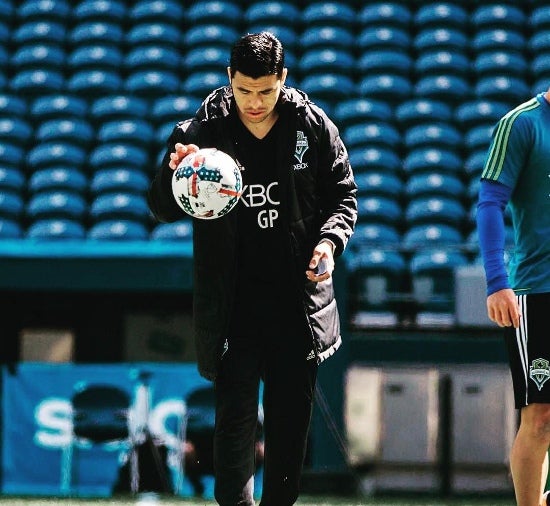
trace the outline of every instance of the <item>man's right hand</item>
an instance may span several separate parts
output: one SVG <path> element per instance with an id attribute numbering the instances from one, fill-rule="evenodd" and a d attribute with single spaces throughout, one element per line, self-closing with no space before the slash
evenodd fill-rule
<path id="1" fill-rule="evenodd" d="M 487 308 L 489 318 L 501 327 L 508 327 L 512 326 L 518 329 L 521 316 L 516 296 L 513 290 L 509 288 L 506 288 L 493 293 L 487 297 Z"/>
<path id="2" fill-rule="evenodd" d="M 169 166 L 173 171 L 177 168 L 180 163 L 186 156 L 199 150 L 199 147 L 194 144 L 185 145 L 181 143 L 175 143 L 175 151 L 170 154 L 170 159 Z"/>

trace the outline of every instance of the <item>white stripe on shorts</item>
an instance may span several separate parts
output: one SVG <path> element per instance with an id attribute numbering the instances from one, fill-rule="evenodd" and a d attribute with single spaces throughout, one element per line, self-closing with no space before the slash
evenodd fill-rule
<path id="1" fill-rule="evenodd" d="M 525 386 L 525 405 L 528 405 L 528 355 L 527 348 L 528 338 L 527 315 L 527 307 L 526 300 L 527 294 L 517 296 L 518 305 L 521 313 L 520 324 L 516 331 L 516 339 L 518 348 L 518 352 L 520 357 L 524 374 Z"/>

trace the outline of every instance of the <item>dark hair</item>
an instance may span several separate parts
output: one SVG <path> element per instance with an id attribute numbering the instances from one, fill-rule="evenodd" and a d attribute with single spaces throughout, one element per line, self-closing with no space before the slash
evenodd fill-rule
<path id="1" fill-rule="evenodd" d="M 253 79 L 269 75 L 276 75 L 281 78 L 284 67 L 284 50 L 280 41 L 272 34 L 268 32 L 259 32 L 261 33 L 248 34 L 239 39 L 234 45 L 231 51 L 230 62 L 230 68 L 231 76 L 234 76 L 237 71 Z"/>

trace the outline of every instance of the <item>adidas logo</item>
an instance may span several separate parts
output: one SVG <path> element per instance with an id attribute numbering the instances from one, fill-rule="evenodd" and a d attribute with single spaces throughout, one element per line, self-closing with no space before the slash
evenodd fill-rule
<path id="1" fill-rule="evenodd" d="M 312 349 L 306 358 L 306 360 L 310 360 L 315 359 L 315 353 L 313 349 Z"/>

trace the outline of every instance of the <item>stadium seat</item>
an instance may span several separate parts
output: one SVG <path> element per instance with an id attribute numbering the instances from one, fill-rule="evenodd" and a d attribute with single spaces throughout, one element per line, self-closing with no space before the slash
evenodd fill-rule
<path id="1" fill-rule="evenodd" d="M 470 62 L 468 56 L 463 52 L 456 50 L 436 50 L 428 50 L 419 55 L 415 62 L 414 67 L 415 74 L 419 77 L 430 75 L 456 75 L 462 77 L 468 77 L 470 70 Z"/>
<path id="2" fill-rule="evenodd" d="M 275 1 L 259 2 L 257 1 L 250 4 L 246 9 L 243 15 L 245 23 L 249 26 L 264 24 L 268 25 L 272 24 L 292 27 L 298 24 L 301 17 L 301 11 L 293 2 L 279 1 Z"/>
<path id="3" fill-rule="evenodd" d="M 257 33 L 263 31 L 268 31 L 278 38 L 284 46 L 285 50 L 285 65 L 287 62 L 287 58 L 289 56 L 288 63 L 292 63 L 296 58 L 293 56 L 297 46 L 299 46 L 299 42 L 300 32 L 289 26 L 282 24 L 276 24 L 259 23 L 249 26 L 248 31 L 251 33 Z M 289 64 L 287 67 L 292 68 Z"/>
<path id="4" fill-rule="evenodd" d="M 62 119 L 75 118 L 80 119 L 84 117 L 88 114 L 88 103 L 84 98 L 56 92 L 56 93 L 44 96 L 37 97 L 32 103 L 30 109 L 30 113 L 32 117 L 38 124 L 52 119 Z"/>
<path id="5" fill-rule="evenodd" d="M 377 196 L 358 197 L 358 219 L 360 222 L 373 223 L 383 223 L 391 225 L 394 225 L 400 221 L 403 217 L 403 211 L 397 199 L 393 198 Z"/>
<path id="6" fill-rule="evenodd" d="M 125 42 L 127 47 L 132 48 L 152 46 L 160 47 L 162 46 L 174 48 L 178 47 L 181 34 L 179 27 L 163 22 L 147 23 L 149 22 L 143 22 L 131 26 L 125 37 Z"/>
<path id="7" fill-rule="evenodd" d="M 349 27 L 327 25 L 325 26 L 312 26 L 304 28 L 299 38 L 299 44 L 303 51 L 309 50 L 322 47 L 351 51 L 354 49 L 355 39 L 353 32 Z"/>
<path id="8" fill-rule="evenodd" d="M 401 51 L 407 53 L 410 51 L 412 42 L 410 32 L 404 29 L 387 26 L 367 26 L 361 30 L 356 38 L 356 44 L 360 51 L 369 51 L 377 49 Z"/>
<path id="9" fill-rule="evenodd" d="M 40 219 L 32 223 L 29 227 L 26 233 L 26 237 L 33 239 L 50 240 L 65 239 L 74 239 L 81 240 L 86 238 L 86 231 L 83 225 L 78 221 L 71 219 L 52 218 L 54 219 Z"/>
<path id="10" fill-rule="evenodd" d="M 187 20 L 185 16 L 185 10 L 181 3 L 176 0 L 141 0 L 134 3 L 127 15 L 128 20 L 134 25 L 145 23 L 166 23 L 178 26 Z"/>
<path id="11" fill-rule="evenodd" d="M 83 220 L 88 210 L 88 206 L 86 201 L 83 196 L 72 192 L 54 190 L 56 191 L 48 191 L 40 192 L 32 196 L 29 200 L 26 207 L 26 214 L 29 219 L 33 221 L 50 218 L 65 218 L 79 221 Z"/>
<path id="12" fill-rule="evenodd" d="M 359 82 L 357 86 L 360 96 L 385 101 L 391 104 L 397 104 L 409 99 L 413 91 L 412 84 L 408 78 L 394 74 L 381 74 L 371 76 L 363 77 Z"/>
<path id="13" fill-rule="evenodd" d="M 72 12 L 72 18 L 76 23 L 93 22 L 111 22 L 121 24 L 125 22 L 127 14 L 126 2 L 123 0 L 81 0 L 74 8 Z"/>
<path id="14" fill-rule="evenodd" d="M 192 3 L 187 10 L 185 14 L 185 20 L 189 26 L 213 24 L 219 24 L 229 26 L 240 27 L 243 15 L 242 9 L 238 2 L 228 1 L 220 1 L 200 0 Z"/>
<path id="15" fill-rule="evenodd" d="M 215 46 L 219 47 L 223 50 L 230 48 L 239 37 L 240 33 L 235 28 L 221 24 L 200 24 L 202 25 L 193 26 L 184 32 L 181 40 L 183 48 L 187 50 L 204 46 L 211 47 Z"/>
<path id="16" fill-rule="evenodd" d="M 359 75 L 368 76 L 374 73 L 386 73 L 400 75 L 408 77 L 413 67 L 413 60 L 408 54 L 396 49 L 375 49 L 371 51 L 363 51 L 360 57 L 357 61 L 357 68 Z"/>
<path id="17" fill-rule="evenodd" d="M 426 196 L 443 196 L 459 198 L 463 196 L 465 188 L 458 174 L 452 174 L 441 171 L 442 172 L 416 173 L 411 174 L 406 183 L 405 188 L 406 196 L 410 199 Z"/>
<path id="18" fill-rule="evenodd" d="M 16 15 L 18 22 L 23 23 L 32 20 L 38 20 L 52 22 L 59 22 L 64 23 L 69 16 L 71 9 L 70 4 L 63 0 L 25 0 L 17 7 Z"/>
<path id="19" fill-rule="evenodd" d="M 0 117 L 0 138 L 3 142 L 7 142 L 13 145 L 26 146 L 30 144 L 32 140 L 33 129 L 30 123 L 26 120 L 16 116 L 8 117 Z"/>
<path id="20" fill-rule="evenodd" d="M 71 167 L 52 167 L 54 168 L 38 169 L 30 176 L 28 184 L 28 190 L 32 195 L 40 192 L 63 191 L 67 191 L 84 195 L 87 190 L 88 180 L 84 173 Z"/>
<path id="21" fill-rule="evenodd" d="M 68 34 L 68 42 L 73 49 L 81 45 L 87 45 L 100 44 L 105 45 L 109 44 L 119 48 L 124 40 L 124 33 L 122 28 L 116 21 L 112 21 L 110 17 L 106 17 L 107 21 L 84 21 L 74 26 Z"/>
<path id="22" fill-rule="evenodd" d="M 300 87 L 307 92 L 310 97 L 314 99 L 318 99 L 330 101 L 337 101 L 353 95 L 355 91 L 355 87 L 353 79 L 347 75 L 333 72 L 329 73 L 324 73 L 310 74 L 301 80 Z"/>
<path id="23" fill-rule="evenodd" d="M 90 110 L 90 116 L 93 121 L 100 125 L 108 121 L 118 120 L 130 118 L 143 118 L 147 116 L 149 111 L 148 103 L 144 98 L 121 94 L 116 95 L 111 95 L 97 98 L 91 103 Z"/>
<path id="24" fill-rule="evenodd" d="M 7 22 L 12 22 L 15 17 L 16 10 L 13 2 L 4 2 L 0 4 L 0 21 Z"/>
<path id="25" fill-rule="evenodd" d="M 463 138 L 461 132 L 450 123 L 443 123 L 436 120 L 431 123 L 423 123 L 410 127 L 404 136 L 404 143 L 409 151 L 419 148 L 426 147 L 431 147 L 445 149 L 451 151 L 455 151 L 459 152 L 462 147 Z"/>
<path id="26" fill-rule="evenodd" d="M 464 241 L 462 234 L 458 228 L 447 224 L 430 223 L 413 226 L 404 232 L 402 242 L 404 248 L 410 250 L 414 250 L 426 248 L 451 247 L 461 247 Z"/>
<path id="27" fill-rule="evenodd" d="M 177 90 L 180 83 L 180 79 L 176 71 L 156 70 L 138 70 L 128 75 L 124 83 L 123 89 L 125 93 L 131 94 L 148 99 L 154 99 L 159 95 L 172 93 Z"/>
<path id="28" fill-rule="evenodd" d="M 355 173 L 355 179 L 358 189 L 358 195 L 364 195 L 368 196 L 373 195 L 377 195 L 399 199 L 401 197 L 404 190 L 404 185 L 400 177 L 395 173 L 384 171 L 361 171 Z"/>
<path id="29" fill-rule="evenodd" d="M 429 196 L 411 199 L 406 206 L 404 216 L 408 227 L 423 224 L 447 224 L 458 228 L 462 227 L 466 218 L 466 212 L 461 201 L 456 198 L 444 196 L 443 197 Z"/>
<path id="30" fill-rule="evenodd" d="M 412 45 L 419 55 L 429 51 L 443 50 L 450 51 L 457 51 L 464 54 L 468 53 L 470 39 L 461 28 L 446 28 L 430 27 L 418 31 L 414 37 Z"/>
<path id="31" fill-rule="evenodd" d="M 200 98 L 183 95 L 169 95 L 167 96 L 161 96 L 156 98 L 153 104 L 152 111 L 152 120 L 158 125 L 170 122 L 174 127 L 177 122 L 194 116 L 201 104 Z"/>
<path id="32" fill-rule="evenodd" d="M 156 126 L 154 137 L 155 144 L 160 148 L 160 156 L 164 155 L 166 148 L 166 143 L 169 137 L 172 133 L 178 121 L 186 118 L 179 118 L 177 121 L 169 120 Z"/>
<path id="33" fill-rule="evenodd" d="M 540 54 L 536 55 L 532 60 L 530 64 L 530 69 L 535 81 L 547 81 L 550 77 L 550 52 Z"/>
<path id="34" fill-rule="evenodd" d="M 93 200 L 90 206 L 89 213 L 92 220 L 96 222 L 113 219 L 128 219 L 145 222 L 149 219 L 150 215 L 149 209 L 144 195 L 140 195 L 126 192 L 98 194 Z"/>
<path id="35" fill-rule="evenodd" d="M 2 142 L 0 145 L 0 166 L 7 168 L 19 168 L 23 167 L 25 162 L 27 158 L 27 151 L 21 147 L 16 145 L 10 144 L 6 142 Z"/>
<path id="36" fill-rule="evenodd" d="M 24 200 L 19 192 L 7 191 L 0 191 L 0 217 L 6 219 L 17 222 L 19 222 L 20 219 L 24 210 Z"/>
<path id="37" fill-rule="evenodd" d="M 60 70 L 64 69 L 66 57 L 65 51 L 61 45 L 54 45 L 47 43 L 28 43 L 17 48 L 12 54 L 10 61 L 11 67 L 17 72 L 24 70 Z"/>
<path id="38" fill-rule="evenodd" d="M 379 146 L 379 147 L 353 149 L 349 151 L 349 158 L 352 166 L 356 172 L 378 170 L 396 173 L 401 170 L 402 163 L 400 156 L 393 151 Z"/>
<path id="39" fill-rule="evenodd" d="M 528 25 L 531 29 L 534 34 L 539 32 L 543 33 L 550 28 L 550 6 L 545 5 L 534 6 L 534 8 L 530 12 L 528 19 Z"/>
<path id="40" fill-rule="evenodd" d="M 486 51 L 499 51 L 524 53 L 526 45 L 526 39 L 522 32 L 509 29 L 489 28 L 491 29 L 481 29 L 474 34 L 471 41 L 471 48 L 475 55 Z"/>
<path id="41" fill-rule="evenodd" d="M 411 28 L 411 24 L 413 17 L 409 6 L 398 1 L 390 1 L 388 2 L 378 2 L 362 7 L 357 14 L 357 20 L 359 25 L 364 27 L 369 26 L 396 27 L 407 31 Z"/>
<path id="42" fill-rule="evenodd" d="M 483 168 L 487 155 L 487 149 L 479 149 L 479 150 L 471 152 L 466 159 L 464 165 L 464 169 L 469 178 L 477 178 L 481 175 Z"/>
<path id="43" fill-rule="evenodd" d="M 396 106 L 395 116 L 397 124 L 405 131 L 409 128 L 421 124 L 432 123 L 435 118 L 444 123 L 448 123 L 452 121 L 452 110 L 449 104 L 442 101 L 420 98 L 413 98 Z"/>
<path id="44" fill-rule="evenodd" d="M 149 46 L 132 48 L 126 55 L 123 63 L 124 67 L 127 72 L 134 72 L 138 70 L 163 70 L 177 72 L 181 67 L 180 55 L 177 49 L 170 47 L 151 45 Z"/>
<path id="45" fill-rule="evenodd" d="M 91 98 L 114 94 L 120 92 L 123 82 L 119 72 L 114 70 L 88 69 L 75 71 L 68 79 L 67 86 L 68 91 L 78 96 L 84 96 Z"/>
<path id="46" fill-rule="evenodd" d="M 181 85 L 181 91 L 185 94 L 198 98 L 205 98 L 212 90 L 229 84 L 228 76 L 226 72 L 222 70 L 217 71 L 206 71 L 193 73 L 186 78 Z"/>
<path id="47" fill-rule="evenodd" d="M 20 168 L 10 167 L 5 167 L 1 166 L 0 169 L 0 192 L 7 191 L 15 193 L 19 193 L 26 189 L 26 179 L 24 174 Z"/>
<path id="48" fill-rule="evenodd" d="M 87 238 L 94 240 L 113 240 L 117 241 L 124 240 L 136 240 L 140 241 L 144 240 L 148 240 L 149 236 L 148 230 L 143 223 L 130 220 L 105 220 L 94 224 L 88 229 Z"/>
<path id="49" fill-rule="evenodd" d="M 524 56 L 516 52 L 498 50 L 496 51 L 485 51 L 478 54 L 473 63 L 473 70 L 478 78 L 488 76 L 501 75 L 512 76 L 520 78 L 524 77 L 529 69 L 529 64 Z"/>
<path id="50" fill-rule="evenodd" d="M 87 160 L 87 150 L 81 146 L 77 146 L 71 143 L 55 141 L 53 142 L 45 142 L 34 146 L 28 151 L 27 162 L 32 171 L 50 167 L 71 167 L 77 169 L 82 168 Z"/>
<path id="51" fill-rule="evenodd" d="M 9 40 L 10 42 L 11 34 L 11 30 L 7 22 L 3 21 L 0 16 L 0 43 L 5 47 L 7 47 Z M 7 62 L 8 56 L 7 51 L 8 50 L 4 49 L 5 53 L 5 56 L 4 58 Z"/>
<path id="52" fill-rule="evenodd" d="M 358 223 L 348 245 L 352 251 L 366 250 L 366 248 L 371 247 L 390 249 L 398 249 L 401 244 L 401 235 L 394 225 L 379 223 Z"/>
<path id="53" fill-rule="evenodd" d="M 14 28 L 11 41 L 13 45 L 21 46 L 27 44 L 36 44 L 41 43 L 58 45 L 62 46 L 65 41 L 65 36 L 66 32 L 65 27 L 62 23 L 58 22 L 39 20 L 31 20 L 33 21 L 24 22 Z"/>
<path id="54" fill-rule="evenodd" d="M 488 149 L 495 125 L 494 123 L 489 123 L 485 124 L 480 124 L 471 128 L 471 129 L 464 134 L 464 145 L 469 153 L 471 152 Z"/>
<path id="55" fill-rule="evenodd" d="M 122 52 L 120 48 L 112 45 L 101 45 L 97 44 L 82 45 L 75 48 L 70 54 L 68 58 L 67 63 L 70 72 L 73 73 L 84 70 L 97 69 L 116 71 L 120 70 L 123 62 Z"/>
<path id="56" fill-rule="evenodd" d="M 338 102 L 333 112 L 333 119 L 341 129 L 345 127 L 369 121 L 391 121 L 393 117 L 393 112 L 391 107 L 386 102 L 379 100 L 375 100 L 366 98 L 349 98 Z"/>
<path id="57" fill-rule="evenodd" d="M 116 168 L 114 169 L 101 169 L 95 172 L 90 183 L 90 191 L 95 195 L 106 193 L 124 192 L 145 195 L 149 187 L 150 180 L 144 171 L 126 168 Z"/>
<path id="58" fill-rule="evenodd" d="M 94 172 L 101 169 L 117 169 L 123 167 L 127 167 L 130 163 L 133 169 L 148 171 L 151 167 L 148 167 L 149 161 L 148 150 L 140 146 L 124 143 L 111 143 L 96 146 L 89 154 L 88 159 L 90 167 Z"/>
<path id="59" fill-rule="evenodd" d="M 4 117 L 8 117 L 13 116 L 23 118 L 27 115 L 28 111 L 28 105 L 26 100 L 21 97 L 5 92 L 0 92 L 0 115 Z"/>
<path id="60" fill-rule="evenodd" d="M 144 119 L 130 118 L 105 121 L 99 128 L 97 135 L 97 139 L 99 143 L 112 143 L 117 142 L 130 143 L 134 143 L 143 147 L 149 147 L 154 137 L 154 131 L 150 123 Z"/>
<path id="61" fill-rule="evenodd" d="M 188 72 L 205 71 L 219 71 L 219 70 L 227 67 L 229 63 L 229 59 L 227 51 L 217 46 L 210 47 L 206 46 L 189 50 L 183 58 L 183 65 Z M 181 64 L 177 61 L 178 66 Z"/>
<path id="62" fill-rule="evenodd" d="M 413 18 L 413 24 L 417 30 L 421 30 L 434 27 L 439 28 L 452 28 L 461 30 L 465 28 L 469 21 L 469 14 L 467 10 L 458 3 L 434 2 L 430 2 L 419 6 Z"/>
<path id="63" fill-rule="evenodd" d="M 36 139 L 41 142 L 64 141 L 77 145 L 86 146 L 90 146 L 95 139 L 95 132 L 90 124 L 87 120 L 68 116 L 67 118 L 61 119 L 53 119 L 47 120 L 39 124 L 36 134 Z"/>
<path id="64" fill-rule="evenodd" d="M 324 72 L 331 73 L 335 73 L 352 74 L 354 71 L 355 59 L 351 52 L 343 50 L 330 48 L 319 48 L 305 51 L 299 60 L 298 65 L 298 69 L 302 75 L 306 76 L 311 73 L 320 73 Z"/>
<path id="65" fill-rule="evenodd" d="M 189 219 L 184 219 L 170 223 L 161 223 L 155 226 L 152 231 L 150 236 L 152 240 L 165 241 L 191 241 L 193 232 L 193 222 Z"/>
<path id="66" fill-rule="evenodd" d="M 457 104 L 469 98 L 472 91 L 468 80 L 460 76 L 452 75 L 429 75 L 419 79 L 414 86 L 414 91 L 415 95 L 422 98 L 426 98 L 443 101 L 451 105 Z"/>
<path id="67" fill-rule="evenodd" d="M 301 17 L 301 21 L 305 27 L 320 26 L 333 26 L 354 27 L 356 20 L 356 15 L 355 10 L 344 2 L 326 2 L 316 1 L 305 5 L 302 11 Z"/>
<path id="68" fill-rule="evenodd" d="M 402 140 L 399 130 L 390 123 L 386 122 L 373 122 L 367 121 L 367 122 L 350 126 L 344 129 L 341 133 L 347 147 L 350 149 L 361 147 L 368 147 L 380 145 L 390 149 L 400 151 Z"/>
<path id="69" fill-rule="evenodd" d="M 23 230 L 19 222 L 8 218 L 0 217 L 0 239 L 20 239 L 23 235 Z"/>
<path id="70" fill-rule="evenodd" d="M 505 102 L 493 100 L 481 99 L 466 102 L 457 106 L 454 113 L 455 124 L 461 127 L 465 132 L 480 124 L 494 124 L 511 109 Z"/>
<path id="71" fill-rule="evenodd" d="M 55 94 L 64 88 L 65 81 L 63 73 L 60 71 L 35 69 L 27 69 L 14 74 L 9 83 L 9 87 L 10 91 L 19 95 L 33 98 L 47 94 Z"/>
<path id="72" fill-rule="evenodd" d="M 519 32 L 523 31 L 528 19 L 523 9 L 515 5 L 503 3 L 495 3 L 491 5 L 483 5 L 479 6 L 471 13 L 470 22 L 473 28 L 478 31 L 484 29 L 490 29 L 494 28 L 515 30 Z"/>
<path id="73" fill-rule="evenodd" d="M 527 43 L 527 48 L 531 54 L 538 54 L 550 52 L 550 39 L 546 31 L 542 30 L 532 35 L 529 39 Z"/>

